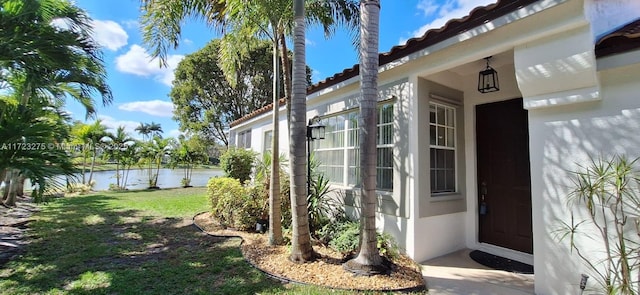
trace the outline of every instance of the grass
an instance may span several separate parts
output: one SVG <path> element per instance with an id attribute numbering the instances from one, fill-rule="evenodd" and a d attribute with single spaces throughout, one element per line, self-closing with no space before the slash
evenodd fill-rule
<path id="1" fill-rule="evenodd" d="M 0 294 L 327 294 L 351 294 L 346 291 L 335 291 L 319 287 L 305 286 L 287 286 L 269 279 L 245 262 L 239 249 L 240 240 L 217 238 L 204 235 L 191 225 L 190 219 L 194 214 L 208 209 L 204 188 L 192 188 L 151 191 L 142 191 L 118 193 L 105 193 L 57 199 L 42 207 L 42 211 L 34 215 L 35 220 L 30 224 L 32 241 L 23 255 L 0 268 Z"/>

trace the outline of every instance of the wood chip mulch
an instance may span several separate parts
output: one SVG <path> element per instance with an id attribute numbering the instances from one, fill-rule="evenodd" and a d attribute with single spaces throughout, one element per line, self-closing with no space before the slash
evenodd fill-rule
<path id="1" fill-rule="evenodd" d="M 240 236 L 244 241 L 241 247 L 242 253 L 247 260 L 256 267 L 269 274 L 295 282 L 322 286 L 337 289 L 382 291 L 391 290 L 417 290 L 424 289 L 425 284 L 418 264 L 409 258 L 403 255 L 399 258 L 394 260 L 391 274 L 387 275 L 363 276 L 355 276 L 351 273 L 343 269 L 342 265 L 344 261 L 342 254 L 322 245 L 315 245 L 314 250 L 321 256 L 313 262 L 301 264 L 297 264 L 288 260 L 289 246 L 269 246 L 267 242 L 268 236 L 264 234 L 236 231 L 222 228 L 208 213 L 201 213 L 194 218 L 195 224 L 211 235 L 222 236 Z"/>

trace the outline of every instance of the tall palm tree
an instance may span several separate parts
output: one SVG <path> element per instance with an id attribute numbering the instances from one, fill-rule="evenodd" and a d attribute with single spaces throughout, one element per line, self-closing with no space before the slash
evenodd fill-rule
<path id="1" fill-rule="evenodd" d="M 376 153 L 377 147 L 376 143 L 377 123 L 376 103 L 378 96 L 378 70 L 379 66 L 378 53 L 380 0 L 361 0 L 361 16 L 360 71 L 361 88 L 360 109 L 361 115 L 358 122 L 359 132 L 360 166 L 362 178 L 361 199 L 362 207 L 360 219 L 361 224 L 359 252 L 355 258 L 345 263 L 344 267 L 352 272 L 370 275 L 387 271 L 377 248 L 377 237 L 375 221 L 376 201 L 376 165 L 377 157 Z"/>
<path id="2" fill-rule="evenodd" d="M 291 202 L 291 212 L 297 213 L 292 215 L 292 236 L 290 261 L 308 261 L 313 259 L 314 253 L 311 244 L 307 205 L 307 193 L 304 183 L 307 178 L 305 157 L 306 151 L 306 82 L 306 66 L 304 0 L 294 0 L 294 15 L 295 19 L 292 88 L 292 95 L 290 107 L 291 111 L 290 133 L 290 155 L 291 163 L 290 168 L 292 181 L 290 182 Z"/>
<path id="3" fill-rule="evenodd" d="M 140 122 L 140 125 L 133 129 L 143 136 L 143 141 L 146 141 L 151 132 L 149 124 Z"/>
<path id="4" fill-rule="evenodd" d="M 145 43 L 153 47 L 152 56 L 160 57 L 161 61 L 166 60 L 168 46 L 178 47 L 181 31 L 181 24 L 188 16 L 204 19 L 210 26 L 220 29 L 224 34 L 225 45 L 221 49 L 222 66 L 230 81 L 234 83 L 233 75 L 236 62 L 250 51 L 252 41 L 255 36 L 270 40 L 273 45 L 274 67 L 273 116 L 272 171 L 278 171 L 279 164 L 277 160 L 279 156 L 279 123 L 278 114 L 280 97 L 278 86 L 278 55 L 282 60 L 282 69 L 285 82 L 284 95 L 286 99 L 290 98 L 290 80 L 289 63 L 285 36 L 293 31 L 293 0 L 221 0 L 217 1 L 199 0 L 188 1 L 178 0 L 141 0 L 144 13 L 142 20 Z M 337 25 L 344 25 L 355 28 L 359 20 L 357 16 L 358 6 L 356 0 L 328 0 L 324 1 L 306 1 L 306 22 L 323 26 L 326 36 L 330 36 Z M 279 210 L 280 206 L 279 173 L 271 173 L 269 239 L 270 245 L 279 244 L 283 241 L 281 230 Z M 304 186 L 304 181 L 298 185 Z M 298 217 L 298 221 L 304 220 Z"/>
<path id="5" fill-rule="evenodd" d="M 152 121 L 149 125 L 148 123 L 148 128 L 150 137 L 157 137 L 155 136 L 162 138 L 162 135 L 163 131 L 161 125 Z"/>

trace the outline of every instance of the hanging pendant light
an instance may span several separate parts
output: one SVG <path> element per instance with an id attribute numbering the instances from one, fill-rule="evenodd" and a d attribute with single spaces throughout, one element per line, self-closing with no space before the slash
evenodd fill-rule
<path id="1" fill-rule="evenodd" d="M 479 72 L 478 85 L 478 91 L 482 93 L 487 93 L 492 92 L 499 91 L 499 87 L 498 76 L 497 72 L 492 68 L 491 68 L 489 64 L 489 59 L 493 58 L 491 56 L 484 58 L 486 61 L 486 69 Z"/>

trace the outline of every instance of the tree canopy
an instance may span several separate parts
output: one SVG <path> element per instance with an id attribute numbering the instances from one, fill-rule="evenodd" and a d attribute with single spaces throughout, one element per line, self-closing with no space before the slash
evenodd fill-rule
<path id="1" fill-rule="evenodd" d="M 219 52 L 222 40 L 216 39 L 211 41 L 203 48 L 185 57 L 176 68 L 174 81 L 170 96 L 175 106 L 174 119 L 178 121 L 182 131 L 188 130 L 213 141 L 218 141 L 228 145 L 228 139 L 226 133 L 229 123 L 271 103 L 272 91 L 272 79 L 273 73 L 270 54 L 271 44 L 266 41 L 259 42 L 259 46 L 252 50 L 234 74 L 237 81 L 242 81 L 233 86 L 229 83 L 220 65 Z M 310 84 L 310 71 L 307 67 L 307 83 Z"/>

